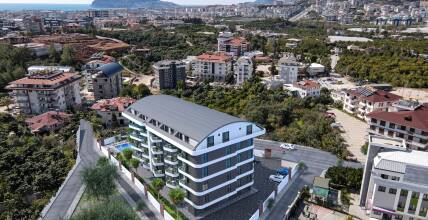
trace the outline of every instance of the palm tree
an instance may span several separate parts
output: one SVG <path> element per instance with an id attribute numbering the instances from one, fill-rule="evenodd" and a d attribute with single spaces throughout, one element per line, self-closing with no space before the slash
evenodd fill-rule
<path id="1" fill-rule="evenodd" d="M 137 173 L 137 170 L 140 164 L 140 161 L 138 159 L 134 158 L 133 157 L 130 161 L 131 166 L 134 168 L 136 173 Z"/>
<path id="2" fill-rule="evenodd" d="M 161 191 L 165 185 L 165 183 L 163 179 L 159 178 L 155 178 L 151 183 L 151 184 L 155 189 L 156 190 L 158 195 L 157 196 L 159 201 L 160 190 Z"/>
<path id="3" fill-rule="evenodd" d="M 176 219 L 181 219 L 178 214 L 178 210 L 177 206 L 183 202 L 185 196 L 185 192 L 179 188 L 174 188 L 176 189 L 171 189 L 168 194 L 168 195 L 170 199 L 173 203 L 175 205 L 176 213 Z"/>

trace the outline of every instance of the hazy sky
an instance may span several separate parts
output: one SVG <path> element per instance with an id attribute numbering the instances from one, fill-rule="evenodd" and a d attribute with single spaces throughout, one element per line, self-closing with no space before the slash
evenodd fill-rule
<path id="1" fill-rule="evenodd" d="M 0 0 L 0 3 L 41 3 L 62 4 L 88 4 L 92 2 L 92 0 L 71 0 L 73 1 L 67 0 Z M 193 5 L 197 4 L 201 5 L 212 4 L 231 4 L 235 3 L 252 1 L 254 0 L 164 0 L 167 1 L 173 2 L 178 4 Z"/>

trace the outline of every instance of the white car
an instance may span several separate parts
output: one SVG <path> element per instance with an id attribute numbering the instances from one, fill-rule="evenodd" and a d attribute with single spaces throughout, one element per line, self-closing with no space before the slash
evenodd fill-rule
<path id="1" fill-rule="evenodd" d="M 284 143 L 280 145 L 280 148 L 288 150 L 295 150 L 295 146 L 292 144 L 291 144 Z"/>
<path id="2" fill-rule="evenodd" d="M 282 182 L 282 181 L 285 177 L 282 175 L 277 174 L 275 175 L 271 175 L 269 176 L 269 180 L 279 183 Z"/>

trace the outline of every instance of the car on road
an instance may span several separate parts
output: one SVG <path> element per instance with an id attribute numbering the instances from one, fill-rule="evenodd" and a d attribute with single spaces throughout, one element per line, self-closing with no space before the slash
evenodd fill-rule
<path id="1" fill-rule="evenodd" d="M 269 176 L 269 180 L 279 183 L 283 181 L 282 180 L 286 177 L 285 176 L 278 174 L 274 174 L 276 175 L 271 175 Z"/>
<path id="2" fill-rule="evenodd" d="M 285 176 L 288 175 L 289 169 L 287 168 L 281 167 L 283 168 L 279 168 L 276 173 L 277 174 Z"/>
<path id="3" fill-rule="evenodd" d="M 295 146 L 292 144 L 284 143 L 280 145 L 280 148 L 288 150 L 295 150 Z"/>

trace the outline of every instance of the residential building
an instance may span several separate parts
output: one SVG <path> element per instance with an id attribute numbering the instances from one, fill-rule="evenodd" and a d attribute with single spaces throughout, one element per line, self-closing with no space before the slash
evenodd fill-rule
<path id="1" fill-rule="evenodd" d="M 164 60 L 158 62 L 153 65 L 153 68 L 155 75 L 154 87 L 156 87 L 160 89 L 176 89 L 177 85 L 180 81 L 184 83 L 186 79 L 186 65 L 184 62 L 177 60 Z"/>
<path id="2" fill-rule="evenodd" d="M 116 63 L 109 63 L 96 68 L 91 74 L 92 80 L 92 84 L 95 100 L 113 98 L 118 96 L 123 86 L 122 81 L 122 74 L 123 68 L 120 64 Z"/>
<path id="3" fill-rule="evenodd" d="M 301 81 L 293 83 L 293 87 L 291 89 L 292 91 L 296 91 L 298 96 L 301 98 L 310 97 L 316 97 L 320 96 L 321 86 L 316 81 L 308 80 L 303 80 L 305 81 Z"/>
<path id="4" fill-rule="evenodd" d="M 245 54 L 243 53 L 249 52 L 251 49 L 250 43 L 244 38 L 242 37 L 234 37 L 232 33 L 230 32 L 221 32 L 219 33 L 218 42 L 218 52 L 221 52 L 228 53 L 234 56 L 240 56 Z"/>
<path id="5" fill-rule="evenodd" d="M 20 113 L 27 114 L 41 114 L 50 111 L 64 111 L 68 109 L 75 108 L 81 105 L 80 88 L 79 84 L 81 77 L 78 73 L 66 73 L 58 71 L 41 74 L 34 74 L 18 80 L 10 82 L 6 89 L 11 90 L 10 94 L 13 100 L 15 101 L 17 109 Z"/>
<path id="6" fill-rule="evenodd" d="M 330 206 L 337 205 L 338 203 L 338 199 L 339 191 L 334 189 L 330 188 L 330 181 L 332 181 L 328 178 L 321 177 L 315 176 L 313 182 L 312 187 L 309 192 L 311 197 L 311 200 L 317 202 Z"/>
<path id="7" fill-rule="evenodd" d="M 65 66 L 31 66 L 27 68 L 28 74 L 30 75 L 42 72 L 50 72 L 54 71 L 69 72 L 75 72 L 75 70 L 73 67 Z"/>
<path id="8" fill-rule="evenodd" d="M 140 159 L 144 167 L 150 170 L 154 177 L 165 178 L 167 188 L 181 187 L 186 193 L 185 201 L 190 212 L 196 215 L 200 215 L 210 209 L 224 204 L 239 196 L 244 197 L 254 184 L 253 149 L 253 138 L 265 134 L 265 129 L 253 123 L 198 105 L 191 103 L 175 97 L 164 95 L 154 95 L 143 98 L 132 105 L 122 114 L 131 121 L 129 126 L 132 130 L 130 137 L 135 150 L 134 157 Z"/>
<path id="9" fill-rule="evenodd" d="M 122 112 L 123 112 L 132 104 L 136 102 L 134 99 L 126 97 L 118 97 L 110 99 L 103 99 L 98 101 L 90 107 L 91 109 L 96 111 L 96 114 L 101 117 L 103 125 L 107 127 L 128 125 L 129 123 L 128 119 L 122 116 Z"/>
<path id="10" fill-rule="evenodd" d="M 236 61 L 234 69 L 235 75 L 235 80 L 237 85 L 241 85 L 247 80 L 252 77 L 253 73 L 253 63 L 250 57 L 242 56 Z"/>
<path id="11" fill-rule="evenodd" d="M 314 76 L 325 73 L 325 67 L 323 65 L 316 63 L 311 63 L 309 67 L 307 68 L 307 72 L 312 76 Z"/>
<path id="12" fill-rule="evenodd" d="M 233 74 L 233 62 L 232 56 L 225 53 L 207 53 L 197 56 L 195 68 L 193 71 L 193 75 L 203 80 L 207 79 L 215 81 L 224 81 L 228 74 Z"/>
<path id="13" fill-rule="evenodd" d="M 280 79 L 284 80 L 284 83 L 288 84 L 292 84 L 296 82 L 297 82 L 298 74 L 298 70 L 299 64 L 293 54 L 288 53 L 283 56 L 279 61 L 279 75 Z"/>
<path id="14" fill-rule="evenodd" d="M 412 150 L 406 150 L 405 141 L 401 140 L 371 136 L 369 142 L 369 146 L 366 164 L 365 165 L 362 185 L 360 193 L 360 205 L 366 209 L 371 219 L 400 219 L 404 220 L 419 219 L 426 219 L 428 208 L 428 152 Z"/>
<path id="15" fill-rule="evenodd" d="M 31 132 L 35 133 L 44 132 L 54 131 L 59 129 L 70 119 L 72 115 L 62 112 L 52 111 L 51 111 L 26 119 L 26 123 L 30 126 Z"/>
<path id="16" fill-rule="evenodd" d="M 367 120 L 366 115 L 372 112 L 377 111 L 388 111 L 388 109 L 394 102 L 398 101 L 401 97 L 392 93 L 387 92 L 382 90 L 375 90 L 370 88 L 364 87 L 361 87 L 353 89 L 347 90 L 346 93 L 345 100 L 343 104 L 343 109 L 348 112 L 353 114 L 355 113 L 358 117 L 362 119 Z"/>
<path id="17" fill-rule="evenodd" d="M 367 115 L 368 123 L 370 127 L 369 134 L 374 134 L 404 140 L 409 148 L 422 150 L 426 151 L 428 148 L 428 103 L 423 104 L 416 102 L 402 100 L 392 104 L 390 108 L 390 112 L 382 111 L 378 111 L 372 112 Z"/>

